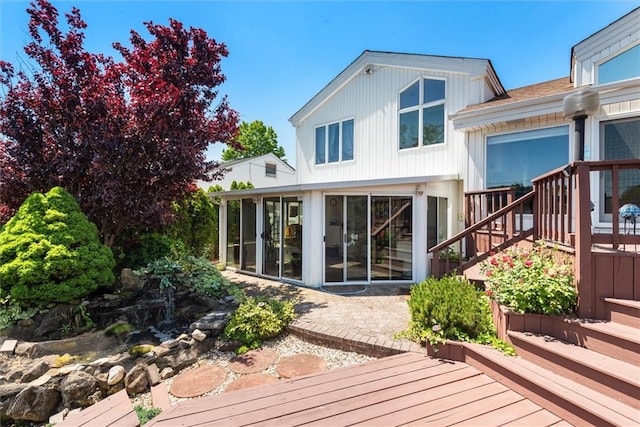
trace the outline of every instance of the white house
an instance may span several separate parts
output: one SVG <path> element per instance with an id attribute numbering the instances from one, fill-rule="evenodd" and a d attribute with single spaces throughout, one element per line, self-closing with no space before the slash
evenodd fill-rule
<path id="1" fill-rule="evenodd" d="M 225 190 L 229 190 L 233 182 L 249 182 L 256 188 L 291 185 L 296 183 L 296 172 L 294 168 L 271 152 L 263 155 L 235 160 L 222 163 L 220 167 L 227 170 L 223 178 L 215 181 L 199 181 L 198 186 L 206 191 L 211 186 L 219 185 Z"/>
<path id="2" fill-rule="evenodd" d="M 223 193 L 225 209 L 221 209 L 221 259 L 231 269 L 311 286 L 419 282 L 429 275 L 429 248 L 463 229 L 463 192 L 517 184 L 527 188 L 535 177 L 579 157 L 573 133 L 576 121 L 563 115 L 563 98 L 586 86 L 600 94 L 599 110 L 586 119 L 585 158 L 598 159 L 640 156 L 639 8 L 572 48 L 570 77 L 506 92 L 488 59 L 479 59 L 365 51 L 289 119 L 296 129 L 297 182 L 291 185 Z M 603 196 L 596 202 L 602 227 L 611 215 L 606 209 L 607 177 L 593 190 Z M 640 171 L 629 171 L 622 184 L 626 190 L 640 184 Z"/>

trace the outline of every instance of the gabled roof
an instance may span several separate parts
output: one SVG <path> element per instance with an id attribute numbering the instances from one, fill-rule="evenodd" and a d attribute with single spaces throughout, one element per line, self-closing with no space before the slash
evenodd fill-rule
<path id="1" fill-rule="evenodd" d="M 294 168 L 286 162 L 281 159 L 273 153 L 268 153 L 263 155 L 250 157 L 239 159 L 234 160 L 221 163 L 220 168 L 230 168 L 235 165 L 259 161 L 271 161 L 277 163 L 279 163 L 293 171 L 296 169 Z"/>
<path id="2" fill-rule="evenodd" d="M 496 97 L 486 102 L 469 106 L 450 117 L 456 130 L 472 129 L 499 123 L 507 123 L 524 120 L 531 117 L 562 114 L 562 101 L 564 97 L 575 89 L 568 77 L 558 79 L 518 88 L 507 91 L 504 95 Z"/>
<path id="3" fill-rule="evenodd" d="M 376 51 L 366 50 L 332 80 L 289 119 L 293 126 L 297 127 L 302 121 L 354 78 L 368 69 L 373 69 L 377 66 L 410 68 L 448 72 L 469 73 L 472 77 L 487 76 L 490 85 L 496 94 L 503 94 L 505 90 L 496 73 L 490 60 L 478 58 L 455 57 Z"/>
<path id="4" fill-rule="evenodd" d="M 572 91 L 574 87 L 568 76 L 557 79 L 548 81 L 509 90 L 505 93 L 486 102 L 469 106 L 459 112 L 462 113 L 472 111 L 508 104 L 515 103 L 567 92 Z"/>

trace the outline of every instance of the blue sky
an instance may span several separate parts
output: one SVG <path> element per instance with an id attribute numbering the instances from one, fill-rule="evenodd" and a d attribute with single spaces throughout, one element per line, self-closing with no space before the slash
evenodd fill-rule
<path id="1" fill-rule="evenodd" d="M 100 52 L 119 58 L 110 44 L 116 40 L 128 46 L 129 31 L 134 28 L 144 36 L 149 36 L 142 23 L 147 21 L 165 25 L 170 16 L 186 25 L 205 29 L 210 37 L 227 45 L 230 55 L 221 64 L 227 80 L 219 92 L 229 96 L 230 103 L 245 121 L 261 120 L 277 132 L 279 143 L 284 146 L 288 161 L 295 166 L 295 131 L 287 119 L 365 50 L 374 50 L 490 59 L 504 86 L 510 89 L 568 75 L 571 47 L 640 5 L 640 1 L 499 1 L 495 2 L 477 1 L 360 1 L 352 2 L 330 1 L 121 1 L 89 0 L 57 1 L 53 3 L 62 15 L 76 5 L 88 25 L 86 32 L 86 48 L 92 52 Z M 21 48 L 28 42 L 28 0 L 0 0 L 0 58 L 16 65 L 27 57 Z M 210 150 L 210 157 L 218 159 L 223 146 L 217 145 Z"/>

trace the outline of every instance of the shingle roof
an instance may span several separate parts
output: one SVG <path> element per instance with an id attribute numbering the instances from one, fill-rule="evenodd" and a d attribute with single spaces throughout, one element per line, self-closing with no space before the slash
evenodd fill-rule
<path id="1" fill-rule="evenodd" d="M 569 77 L 565 77 L 553 80 L 522 87 L 509 90 L 503 95 L 494 98 L 486 102 L 469 106 L 462 110 L 461 112 L 475 111 L 481 109 L 538 98 L 570 91 L 574 89 Z"/>

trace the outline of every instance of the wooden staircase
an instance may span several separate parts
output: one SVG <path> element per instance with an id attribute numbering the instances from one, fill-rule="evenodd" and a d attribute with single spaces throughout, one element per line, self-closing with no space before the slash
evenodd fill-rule
<path id="1" fill-rule="evenodd" d="M 550 317 L 547 323 L 551 332 L 507 331 L 507 339 L 516 349 L 518 357 L 508 357 L 492 348 L 476 344 L 461 344 L 463 350 L 452 344 L 445 346 L 437 356 L 466 362 L 560 417 L 575 425 L 622 426 L 640 425 L 640 331 L 636 326 L 640 320 L 640 306 L 637 301 L 616 300 L 609 302 L 613 320 L 591 320 Z M 621 310 L 625 316 L 619 315 Z"/>

